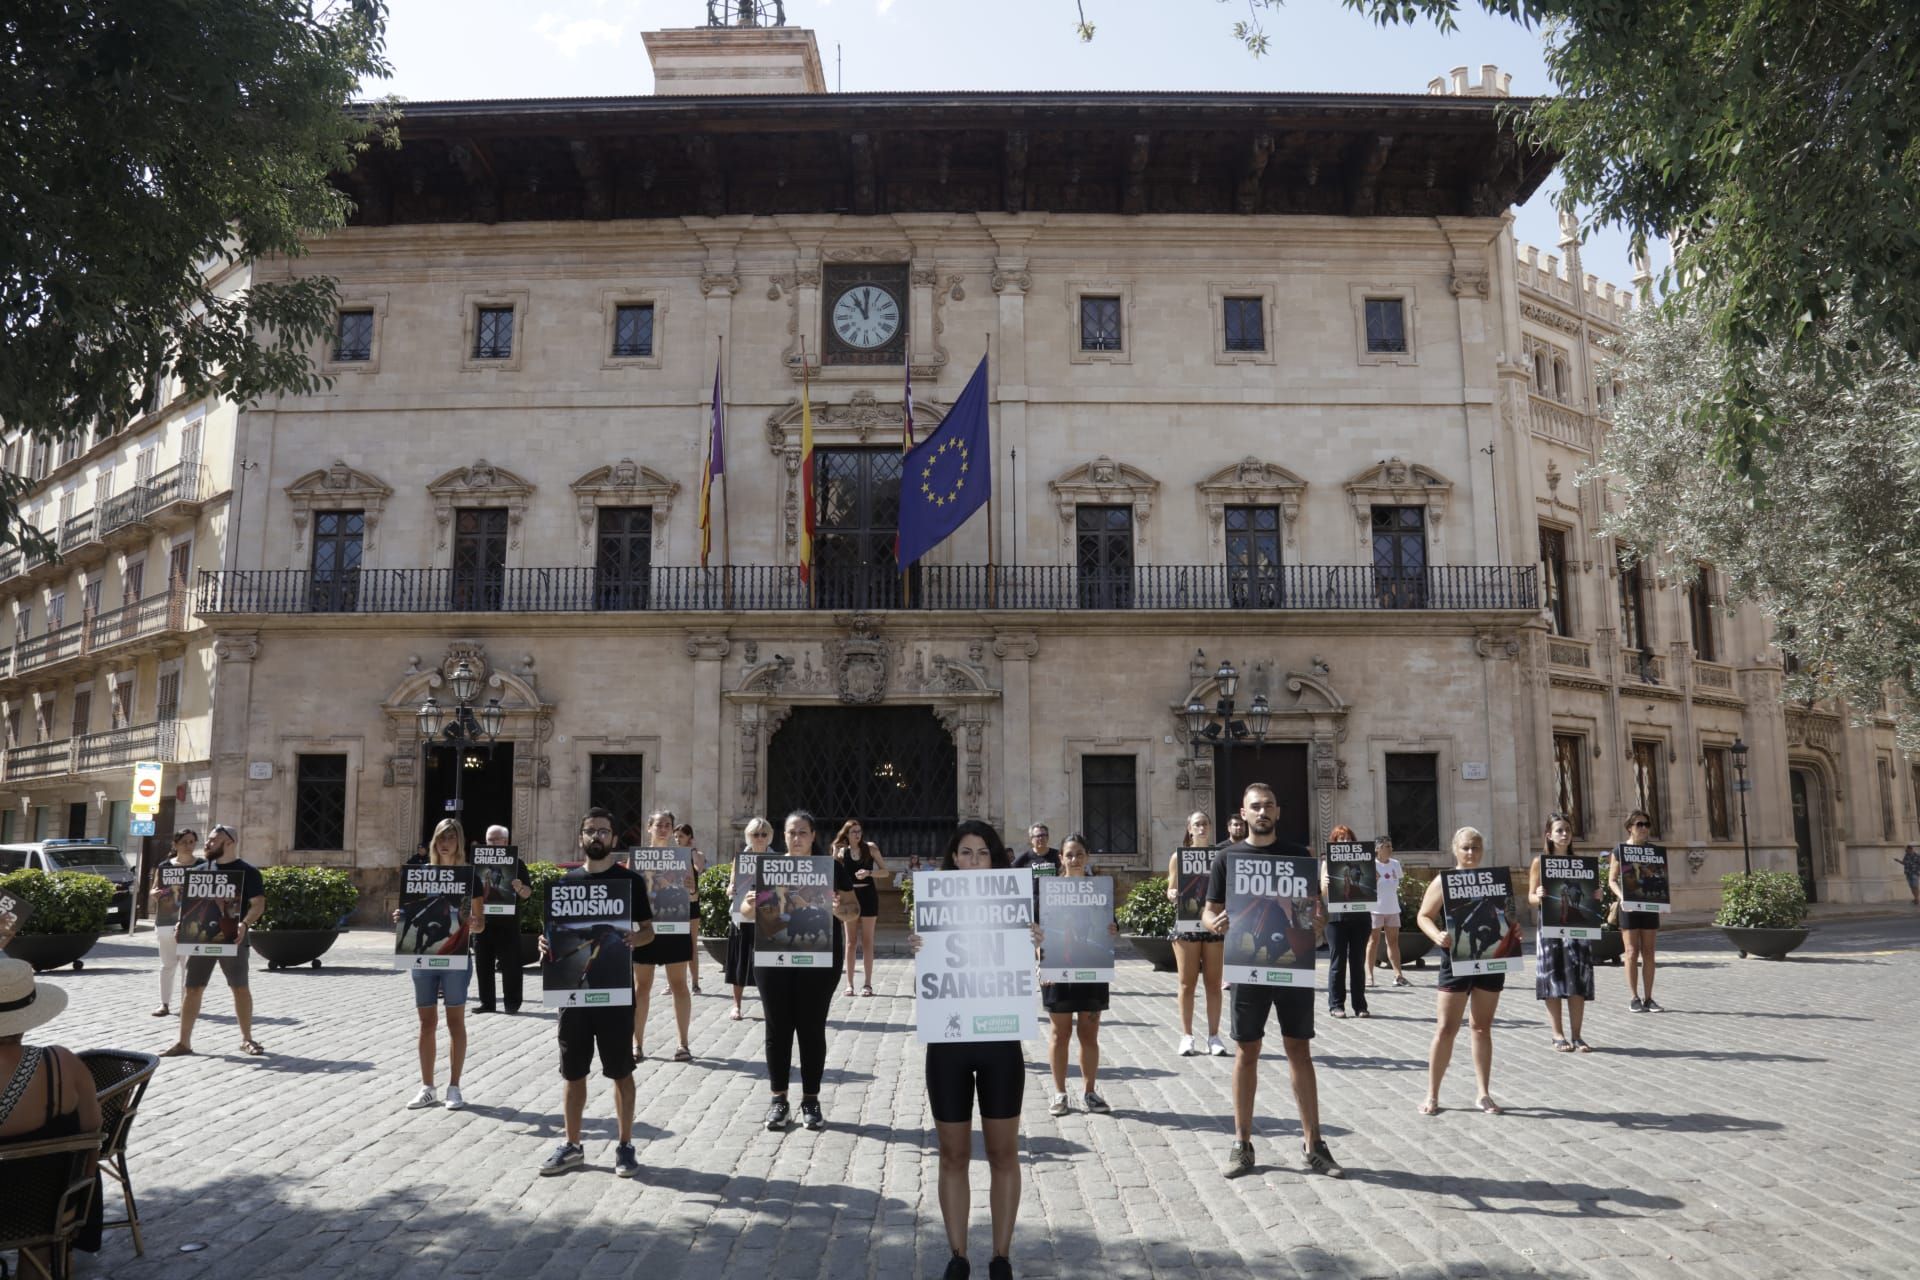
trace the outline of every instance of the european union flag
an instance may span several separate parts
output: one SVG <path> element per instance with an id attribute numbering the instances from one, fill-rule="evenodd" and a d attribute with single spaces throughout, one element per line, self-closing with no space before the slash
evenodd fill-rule
<path id="1" fill-rule="evenodd" d="M 937 430 L 908 452 L 903 466 L 897 559 L 902 568 L 913 563 L 961 527 L 971 514 L 987 502 L 991 489 L 992 449 L 988 415 L 987 362 L 985 356 Z"/>

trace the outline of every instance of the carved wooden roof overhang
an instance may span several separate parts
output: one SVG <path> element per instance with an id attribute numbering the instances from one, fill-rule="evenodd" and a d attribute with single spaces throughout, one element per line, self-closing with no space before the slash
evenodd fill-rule
<path id="1" fill-rule="evenodd" d="M 1558 158 L 1518 142 L 1506 111 L 1526 108 L 1531 100 L 1462 98 L 1444 95 L 1045 92 L 913 92 L 790 96 L 613 98 L 408 103 L 399 126 L 400 148 L 370 147 L 338 184 L 356 201 L 356 225 L 833 213 L 861 215 L 953 211 L 1381 216 L 1495 216 L 1532 195 Z"/>

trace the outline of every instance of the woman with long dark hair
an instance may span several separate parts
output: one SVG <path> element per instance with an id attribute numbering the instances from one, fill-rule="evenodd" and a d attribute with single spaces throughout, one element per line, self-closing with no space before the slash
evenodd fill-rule
<path id="1" fill-rule="evenodd" d="M 1226 1057 L 1228 1050 L 1218 1035 L 1223 996 L 1222 984 L 1224 949 L 1220 935 L 1207 931 L 1176 932 L 1172 939 L 1178 982 L 1177 1009 L 1182 1031 L 1178 1051 L 1182 1057 L 1203 1053 Z M 1188 818 L 1182 847 L 1203 848 L 1212 847 L 1213 820 L 1203 811 L 1194 811 Z M 1205 1045 L 1198 1045 L 1192 1030 L 1196 987 L 1203 988 L 1208 1035 Z M 1177 851 L 1169 859 L 1167 894 L 1169 901 L 1179 901 L 1179 855 Z"/>
<path id="2" fill-rule="evenodd" d="M 691 1062 L 689 1035 L 692 1002 L 689 975 L 694 948 L 690 934 L 656 934 L 653 940 L 633 952 L 634 1041 L 636 1062 L 645 1060 L 644 1046 L 655 967 L 665 968 L 680 1043 L 673 1056 L 675 1062 Z M 675 818 L 670 811 L 657 811 L 648 819 L 649 848 L 678 848 L 674 838 Z M 690 870 L 686 889 L 693 901 L 697 915 L 697 878 Z"/>
<path id="3" fill-rule="evenodd" d="M 1537 942 L 1536 999 L 1545 1002 L 1552 1031 L 1552 1049 L 1561 1052 L 1591 1052 L 1591 1047 L 1582 1039 L 1584 1004 L 1594 998 L 1595 978 L 1590 945 L 1586 941 L 1544 938 Z M 1573 853 L 1573 833 L 1568 815 L 1554 812 L 1547 820 L 1544 851 L 1533 856 L 1529 869 L 1529 901 L 1538 912 L 1544 901 L 1543 862 L 1544 856 L 1567 856 Z M 1570 1037 L 1563 1033 L 1561 1001 L 1566 1000 Z"/>
<path id="4" fill-rule="evenodd" d="M 742 1001 L 745 987 L 754 983 L 754 926 L 750 916 L 735 913 L 732 923 L 725 965 L 725 976 L 732 989 L 732 1008 L 728 1016 L 732 1020 L 742 1020 Z M 763 817 L 756 816 L 747 822 L 744 832 L 748 847 L 746 853 L 755 859 L 753 866 L 757 868 L 758 858 L 767 854 L 774 833 L 771 824 Z M 729 868 L 728 894 L 730 903 L 740 901 L 741 889 L 752 889 L 753 876 L 742 872 L 738 855 Z"/>
<path id="5" fill-rule="evenodd" d="M 1054 1090 L 1050 1111 L 1055 1116 L 1067 1115 L 1071 1109 L 1066 1087 L 1070 1042 L 1078 1038 L 1083 1081 L 1083 1106 L 1088 1113 L 1109 1113 L 1111 1109 L 1096 1087 L 1100 1059 L 1099 1034 L 1101 1016 L 1109 1008 L 1109 984 L 1104 982 L 1050 982 L 1043 985 L 1042 1002 L 1049 1017 L 1051 1033 L 1049 1048 Z M 1084 837 L 1077 832 L 1068 836 L 1061 846 L 1062 878 L 1077 878 L 1090 876 L 1089 850 Z M 1115 925 L 1109 921 L 1109 932 L 1117 932 Z"/>
<path id="6" fill-rule="evenodd" d="M 1350 993 L 1354 1015 L 1359 1018 L 1370 1018 L 1365 992 L 1366 982 L 1365 954 L 1370 933 L 1370 916 L 1357 913 L 1330 913 L 1326 929 L 1329 952 L 1329 1011 L 1334 1018 L 1347 1018 L 1346 1003 Z M 1358 839 L 1351 827 L 1341 823 L 1330 831 L 1327 841 L 1351 843 Z M 1321 864 L 1321 886 L 1323 897 L 1327 893 L 1330 864 L 1323 853 Z"/>
<path id="7" fill-rule="evenodd" d="M 837 862 L 846 866 L 853 878 L 855 897 L 859 907 L 859 920 L 850 925 L 845 961 L 847 996 L 853 996 L 857 949 L 864 949 L 865 984 L 860 993 L 863 997 L 872 997 L 875 937 L 879 912 L 878 879 L 891 874 L 877 844 L 865 840 L 862 824 L 857 818 L 845 822 L 833 841 L 832 853 Z"/>
<path id="8" fill-rule="evenodd" d="M 1657 934 L 1660 923 L 1659 913 L 1648 911 L 1628 911 L 1621 907 L 1619 921 L 1623 945 L 1623 957 L 1630 993 L 1630 1012 L 1665 1012 L 1653 999 Z M 1634 809 L 1624 823 L 1626 838 L 1610 852 L 1609 884 L 1617 901 L 1623 901 L 1621 846 L 1626 845 L 1651 845 L 1651 817 L 1645 810 Z"/>

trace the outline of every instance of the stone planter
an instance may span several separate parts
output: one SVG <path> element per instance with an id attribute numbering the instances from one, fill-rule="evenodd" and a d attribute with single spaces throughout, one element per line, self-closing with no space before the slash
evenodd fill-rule
<path id="1" fill-rule="evenodd" d="M 88 953 L 101 935 L 96 933 L 25 935 L 15 937 L 6 946 L 5 951 L 9 956 L 29 963 L 36 972 L 42 972 L 70 965 L 77 971 L 85 968 L 81 958 Z"/>
<path id="2" fill-rule="evenodd" d="M 726 961 L 728 946 L 728 938 L 724 936 L 718 937 L 703 935 L 700 942 L 716 966 L 723 968 Z"/>
<path id="3" fill-rule="evenodd" d="M 297 929 L 293 930 L 266 930 L 250 933 L 249 940 L 252 950 L 263 958 L 269 970 L 280 970 L 305 965 L 320 968 L 319 957 L 327 952 L 339 937 L 341 931 L 337 929 Z"/>
<path id="4" fill-rule="evenodd" d="M 1783 960 L 1786 955 L 1804 943 L 1811 932 L 1807 927 L 1777 928 L 1749 928 L 1720 926 L 1721 931 L 1735 947 L 1742 959 L 1750 955 L 1769 960 Z"/>
<path id="5" fill-rule="evenodd" d="M 1596 964 L 1621 964 L 1624 953 L 1624 938 L 1618 929 L 1606 928 L 1600 938 L 1588 943 L 1592 960 Z"/>
<path id="6" fill-rule="evenodd" d="M 1172 939 L 1129 934 L 1124 936 L 1136 954 L 1149 961 L 1156 972 L 1178 972 L 1174 958 Z"/>

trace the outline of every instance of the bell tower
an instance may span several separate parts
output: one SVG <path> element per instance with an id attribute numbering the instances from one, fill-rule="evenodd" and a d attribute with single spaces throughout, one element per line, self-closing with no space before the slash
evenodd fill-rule
<path id="1" fill-rule="evenodd" d="M 826 86 L 813 31 L 787 26 L 783 0 L 708 0 L 706 26 L 645 33 L 643 37 L 655 74 L 655 95 L 702 95 L 723 96 L 826 93 Z"/>

